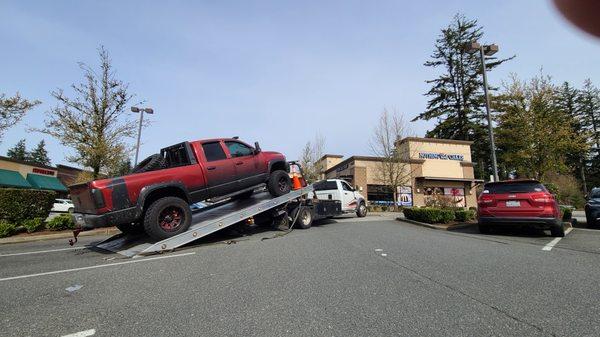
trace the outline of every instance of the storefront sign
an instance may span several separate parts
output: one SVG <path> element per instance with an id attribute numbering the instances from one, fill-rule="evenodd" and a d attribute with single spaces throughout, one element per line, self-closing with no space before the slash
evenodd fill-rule
<path id="1" fill-rule="evenodd" d="M 438 153 L 420 152 L 419 154 L 419 158 L 422 159 L 435 159 L 450 160 L 463 161 L 464 159 L 464 155 L 458 154 L 450 154 Z"/>
<path id="2" fill-rule="evenodd" d="M 398 206 L 412 207 L 413 206 L 412 193 L 412 188 L 408 186 L 401 186 L 403 187 L 398 187 L 397 196 L 398 196 L 397 201 L 398 199 Z"/>
<path id="3" fill-rule="evenodd" d="M 48 175 L 54 176 L 54 171 L 43 169 L 38 168 L 34 168 L 32 169 L 33 173 Z"/>

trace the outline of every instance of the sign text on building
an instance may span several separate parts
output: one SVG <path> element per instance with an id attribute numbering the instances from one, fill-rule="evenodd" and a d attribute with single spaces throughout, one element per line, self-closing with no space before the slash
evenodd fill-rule
<path id="1" fill-rule="evenodd" d="M 462 161 L 464 160 L 464 156 L 460 154 L 450 154 L 438 153 L 420 152 L 419 154 L 419 158 L 422 159 L 436 159 L 451 160 Z"/>

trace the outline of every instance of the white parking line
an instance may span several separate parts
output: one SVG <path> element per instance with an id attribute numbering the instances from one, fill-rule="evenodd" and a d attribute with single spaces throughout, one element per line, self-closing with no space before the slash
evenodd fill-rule
<path id="1" fill-rule="evenodd" d="M 115 266 L 135 263 L 142 262 L 151 261 L 170 258 L 181 257 L 195 254 L 195 252 L 186 253 L 174 255 L 169 255 L 150 258 L 146 258 L 121 262 L 90 266 L 77 268 L 67 269 L 47 272 L 32 274 L 9 277 L 4 278 L 0 278 L 0 282 L 20 279 L 36 277 L 56 274 L 72 272 L 85 270 Z"/>
<path id="2" fill-rule="evenodd" d="M 551 241 L 542 248 L 543 251 L 551 251 L 552 249 L 562 238 L 558 237 L 559 238 L 556 238 Z M 565 236 L 569 234 L 572 230 L 574 228 L 567 228 L 569 229 L 565 230 Z"/>
<path id="3" fill-rule="evenodd" d="M 81 247 L 73 247 L 58 249 L 47 250 L 35 251 L 24 252 L 18 253 L 0 254 L 0 258 L 1 257 L 15 256 L 26 255 L 55 252 L 73 250 L 78 250 L 87 248 L 89 247 L 83 246 Z"/>
<path id="4" fill-rule="evenodd" d="M 86 337 L 94 335 L 96 331 L 94 330 L 96 329 L 91 329 L 87 330 L 78 332 L 71 334 L 61 336 L 63 337 Z"/>

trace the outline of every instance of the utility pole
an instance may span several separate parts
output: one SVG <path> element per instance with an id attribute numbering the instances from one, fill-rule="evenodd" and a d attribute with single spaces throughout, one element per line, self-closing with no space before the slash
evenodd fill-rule
<path id="1" fill-rule="evenodd" d="M 141 135 L 143 120 L 143 116 L 144 112 L 149 114 L 153 114 L 153 109 L 151 108 L 145 108 L 131 107 L 131 111 L 135 113 L 140 113 L 139 125 L 138 129 L 137 142 L 136 148 L 135 159 L 134 167 L 137 165 L 139 152 Z"/>

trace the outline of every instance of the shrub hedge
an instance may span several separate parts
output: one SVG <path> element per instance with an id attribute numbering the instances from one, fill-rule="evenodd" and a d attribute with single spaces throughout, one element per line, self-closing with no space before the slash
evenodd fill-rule
<path id="1" fill-rule="evenodd" d="M 412 220 L 428 223 L 448 223 L 455 220 L 455 211 L 450 209 L 428 208 L 407 208 L 403 210 L 403 211 L 406 218 Z"/>
<path id="2" fill-rule="evenodd" d="M 48 229 L 53 230 L 58 230 L 73 229 L 75 228 L 75 224 L 70 214 L 62 214 L 55 217 L 48 221 L 47 225 L 46 225 Z"/>
<path id="3" fill-rule="evenodd" d="M 11 235 L 15 232 L 17 226 L 5 220 L 0 220 L 0 238 L 7 237 Z"/>
<path id="4" fill-rule="evenodd" d="M 39 218 L 46 218 L 51 210 L 56 194 L 54 191 L 37 190 L 29 189 L 0 188 L 0 220 L 5 220 L 11 224 L 18 225 L 29 219 Z"/>
<path id="5" fill-rule="evenodd" d="M 44 219 L 40 217 L 30 219 L 23 221 L 22 225 L 25 227 L 28 233 L 32 233 L 45 228 Z"/>
<path id="6" fill-rule="evenodd" d="M 455 215 L 456 221 L 460 222 L 464 222 L 472 220 L 474 220 L 476 214 L 474 210 L 469 209 L 469 210 L 460 209 L 455 211 Z"/>

